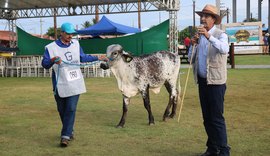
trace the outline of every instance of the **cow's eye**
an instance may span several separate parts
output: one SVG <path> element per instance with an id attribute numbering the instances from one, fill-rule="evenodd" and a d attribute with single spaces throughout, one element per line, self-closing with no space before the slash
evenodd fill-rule
<path id="1" fill-rule="evenodd" d="M 117 52 L 113 52 L 112 55 L 117 55 Z"/>

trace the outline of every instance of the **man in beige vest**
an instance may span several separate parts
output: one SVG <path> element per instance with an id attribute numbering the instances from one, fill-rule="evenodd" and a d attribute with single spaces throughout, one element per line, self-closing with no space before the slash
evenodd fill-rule
<path id="1" fill-rule="evenodd" d="M 230 148 L 227 143 L 227 136 L 225 120 L 223 115 L 224 109 L 224 97 L 226 89 L 227 69 L 226 67 L 227 63 L 227 55 L 229 51 L 228 36 L 223 32 L 220 29 L 216 28 L 215 24 L 221 24 L 221 18 L 219 15 L 216 7 L 208 4 L 204 7 L 202 11 L 195 12 L 200 16 L 201 25 L 198 29 L 198 33 L 191 39 L 192 45 L 189 51 L 189 58 L 193 65 L 193 71 L 195 80 L 198 85 L 200 102 L 201 106 L 205 129 L 208 137 L 206 145 L 207 145 L 207 151 L 200 156 L 230 156 Z"/>

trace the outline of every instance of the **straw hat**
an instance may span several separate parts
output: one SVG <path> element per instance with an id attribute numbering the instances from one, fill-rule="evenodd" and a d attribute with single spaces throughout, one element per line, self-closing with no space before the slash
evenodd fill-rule
<path id="1" fill-rule="evenodd" d="M 217 25 L 221 23 L 221 18 L 219 14 L 218 15 L 218 11 L 217 7 L 214 6 L 210 4 L 207 4 L 203 9 L 202 11 L 196 11 L 196 13 L 200 16 L 202 16 L 202 14 L 208 14 L 213 15 L 216 19 L 215 24 L 217 24 Z"/>

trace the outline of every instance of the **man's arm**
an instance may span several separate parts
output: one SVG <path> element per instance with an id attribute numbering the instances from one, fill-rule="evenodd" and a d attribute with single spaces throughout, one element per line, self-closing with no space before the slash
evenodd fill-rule
<path id="1" fill-rule="evenodd" d="M 48 69 L 52 67 L 54 63 L 55 62 L 52 62 L 47 48 L 46 47 L 43 57 L 42 62 L 42 66 L 46 69 Z"/>
<path id="2" fill-rule="evenodd" d="M 209 39 L 210 43 L 216 48 L 218 49 L 220 53 L 227 54 L 229 51 L 228 36 L 224 33 L 223 32 L 219 38 L 216 38 L 211 35 Z"/>
<path id="3" fill-rule="evenodd" d="M 80 46 L 80 58 L 81 62 L 91 62 L 99 60 L 98 59 L 98 57 L 96 56 L 89 55 L 85 54 L 82 48 Z"/>

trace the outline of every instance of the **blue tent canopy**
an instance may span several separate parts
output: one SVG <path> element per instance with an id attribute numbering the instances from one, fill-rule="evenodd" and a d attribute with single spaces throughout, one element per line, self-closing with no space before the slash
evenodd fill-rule
<path id="1" fill-rule="evenodd" d="M 78 34 L 82 34 L 95 36 L 102 35 L 121 35 L 131 33 L 136 33 L 140 32 L 140 29 L 127 26 L 110 21 L 107 17 L 103 16 L 101 20 L 96 24 L 82 30 L 77 30 Z"/>

